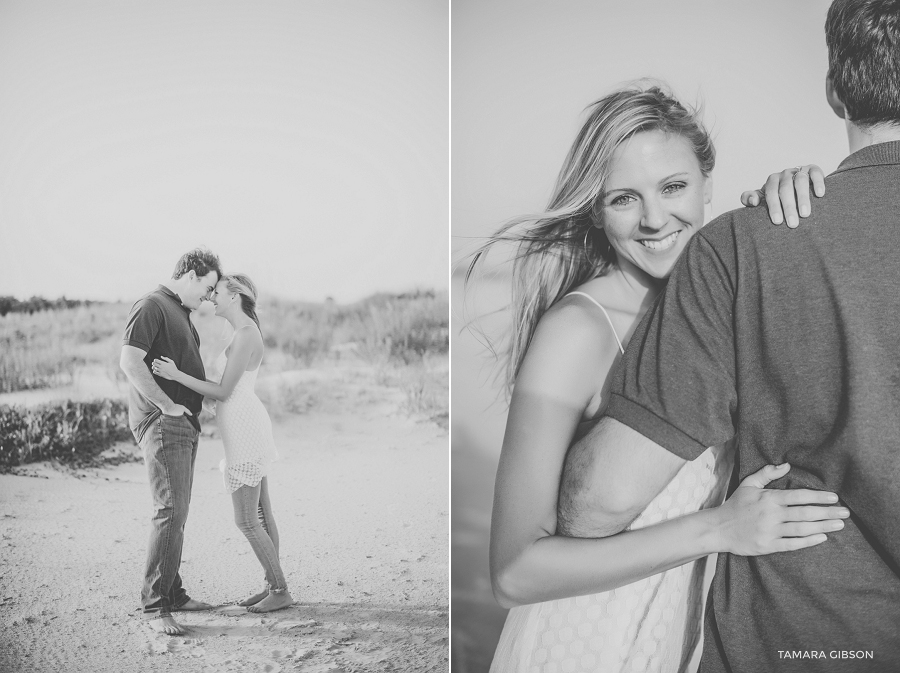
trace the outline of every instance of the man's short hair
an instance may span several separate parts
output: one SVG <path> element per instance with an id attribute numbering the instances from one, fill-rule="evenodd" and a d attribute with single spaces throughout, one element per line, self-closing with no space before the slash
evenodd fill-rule
<path id="1" fill-rule="evenodd" d="M 846 109 L 848 120 L 860 127 L 869 127 L 879 124 L 900 124 L 900 0 L 834 0 L 828 10 L 825 28 L 829 57 L 829 77 L 836 93 Z"/>
<path id="2" fill-rule="evenodd" d="M 219 279 L 223 276 L 219 259 L 215 254 L 205 248 L 197 248 L 184 254 L 179 260 L 174 271 L 172 278 L 176 279 L 193 270 L 198 277 L 203 277 L 212 271 L 216 272 Z"/>

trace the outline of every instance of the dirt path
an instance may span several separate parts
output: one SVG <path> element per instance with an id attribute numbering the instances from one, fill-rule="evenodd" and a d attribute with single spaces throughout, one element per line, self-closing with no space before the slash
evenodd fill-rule
<path id="1" fill-rule="evenodd" d="M 262 571 L 250 548 L 232 522 L 230 498 L 223 488 L 218 463 L 223 454 L 219 438 L 201 438 L 181 572 L 190 595 L 223 606 L 210 613 L 180 613 L 179 620 L 191 628 L 186 637 L 171 638 L 153 633 L 139 619 L 140 580 L 149 528 L 150 498 L 143 463 L 128 463 L 111 468 L 66 473 L 41 464 L 27 469 L 32 476 L 0 475 L 0 671 L 15 673 L 169 671 L 175 672 L 380 671 L 446 671 L 448 667 L 448 443 L 446 430 L 421 419 L 410 419 L 398 410 L 397 390 L 360 385 L 341 405 L 347 412 L 327 406 L 276 421 L 275 434 L 281 456 L 270 474 L 271 497 L 281 537 L 282 562 L 297 606 L 258 616 L 232 605 L 262 587 Z"/>

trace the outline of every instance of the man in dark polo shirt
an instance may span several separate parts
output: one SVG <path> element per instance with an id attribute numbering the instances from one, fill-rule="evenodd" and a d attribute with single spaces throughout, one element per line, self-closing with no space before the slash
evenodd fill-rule
<path id="1" fill-rule="evenodd" d="M 815 202 L 807 225 L 795 230 L 768 225 L 764 211 L 745 209 L 724 214 L 695 235 L 673 271 L 665 292 L 634 333 L 615 381 L 606 417 L 569 453 L 560 491 L 560 530 L 585 537 L 621 532 L 687 461 L 736 436 L 740 479 L 769 464 L 790 463 L 789 475 L 768 485 L 777 489 L 809 488 L 836 492 L 852 514 L 845 527 L 822 544 L 797 551 L 748 557 L 720 553 L 710 598 L 701 671 L 900 671 L 900 291 L 900 57 L 900 0 L 835 0 L 828 12 L 826 35 L 829 51 L 828 102 L 846 123 L 851 153 L 826 181 L 826 196 Z"/>
<path id="2" fill-rule="evenodd" d="M 163 356 L 172 358 L 180 370 L 201 380 L 206 378 L 199 350 L 199 335 L 190 320 L 190 313 L 208 299 L 222 274 L 218 257 L 205 249 L 195 249 L 182 256 L 171 279 L 137 301 L 131 310 L 123 339 L 120 364 L 129 381 L 129 421 L 132 432 L 144 452 L 154 506 L 154 512 L 141 598 L 144 616 L 155 630 L 172 635 L 182 634 L 184 630 L 171 616 L 171 611 L 211 609 L 211 605 L 190 598 L 183 587 L 179 572 L 185 524 L 188 512 L 200 427 L 197 417 L 201 409 L 202 396 L 175 382 L 153 376 L 149 367 L 154 359 Z"/>

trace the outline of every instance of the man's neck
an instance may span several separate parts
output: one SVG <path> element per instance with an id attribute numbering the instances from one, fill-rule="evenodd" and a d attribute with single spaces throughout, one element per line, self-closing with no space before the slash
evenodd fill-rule
<path id="1" fill-rule="evenodd" d="M 866 128 L 862 128 L 850 122 L 845 122 L 849 143 L 850 154 L 854 153 L 859 150 L 869 146 L 881 143 L 896 141 L 900 141 L 900 126 L 891 124 L 884 124 Z"/>
<path id="2" fill-rule="evenodd" d="M 169 279 L 161 284 L 171 291 L 181 300 L 180 292 L 181 286 L 179 282 L 180 279 Z"/>

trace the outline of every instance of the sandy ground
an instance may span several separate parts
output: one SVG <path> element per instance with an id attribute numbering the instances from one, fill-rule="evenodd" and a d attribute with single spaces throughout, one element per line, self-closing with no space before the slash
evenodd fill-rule
<path id="1" fill-rule="evenodd" d="M 262 587 L 262 571 L 246 540 L 233 525 L 230 500 L 218 469 L 223 447 L 215 434 L 201 437 L 181 571 L 190 596 L 221 606 L 208 613 L 178 613 L 177 618 L 191 630 L 184 638 L 153 634 L 140 619 L 139 592 L 149 526 L 150 500 L 145 469 L 140 461 L 91 470 L 69 471 L 38 463 L 0 479 L 0 672 L 171 672 L 384 671 L 446 671 L 448 667 L 448 438 L 446 428 L 401 412 L 402 394 L 357 374 L 352 385 L 333 385 L 331 402 L 317 402 L 303 413 L 276 416 L 275 435 L 281 456 L 269 477 L 273 507 L 281 538 L 282 562 L 296 606 L 260 616 L 233 605 Z M 129 454 L 138 450 L 124 443 L 115 449 Z"/>

